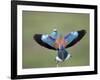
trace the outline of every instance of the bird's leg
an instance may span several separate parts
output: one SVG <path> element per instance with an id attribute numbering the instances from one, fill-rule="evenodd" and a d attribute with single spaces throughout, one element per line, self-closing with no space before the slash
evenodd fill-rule
<path id="1" fill-rule="evenodd" d="M 60 62 L 56 61 L 56 67 L 59 67 L 59 63 Z"/>
<path id="2" fill-rule="evenodd" d="M 59 63 L 58 64 L 57 62 L 56 67 L 59 67 Z"/>
<path id="3" fill-rule="evenodd" d="M 59 67 L 58 62 L 56 66 L 57 67 Z"/>

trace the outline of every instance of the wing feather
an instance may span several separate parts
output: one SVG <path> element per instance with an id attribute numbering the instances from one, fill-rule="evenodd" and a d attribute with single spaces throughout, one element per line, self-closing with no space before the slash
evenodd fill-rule
<path id="1" fill-rule="evenodd" d="M 65 41 L 69 44 L 66 45 L 66 49 L 67 48 L 71 47 L 82 39 L 86 33 L 86 30 L 80 30 L 78 31 L 71 33 L 73 34 L 69 33 L 66 37 L 65 35 L 65 39 L 64 37 Z"/>
<path id="2" fill-rule="evenodd" d="M 42 46 L 48 48 L 49 49 L 56 50 L 56 49 L 42 40 L 42 38 L 43 34 L 35 34 L 33 37 L 36 42 Z"/>

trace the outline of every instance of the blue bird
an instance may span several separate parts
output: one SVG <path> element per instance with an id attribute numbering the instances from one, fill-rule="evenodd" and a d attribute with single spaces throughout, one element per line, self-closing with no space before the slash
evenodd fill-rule
<path id="1" fill-rule="evenodd" d="M 86 30 L 81 30 L 73 32 L 71 32 L 64 37 L 61 36 L 55 28 L 51 34 L 36 34 L 33 36 L 35 41 L 42 46 L 46 47 L 46 48 L 58 51 L 56 58 L 57 65 L 59 62 L 62 62 L 69 59 L 71 56 L 66 49 L 67 48 L 71 47 L 81 40 L 86 33 Z"/>

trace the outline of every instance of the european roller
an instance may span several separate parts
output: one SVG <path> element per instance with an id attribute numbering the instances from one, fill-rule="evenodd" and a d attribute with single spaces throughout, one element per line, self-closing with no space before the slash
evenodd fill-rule
<path id="1" fill-rule="evenodd" d="M 68 33 L 68 34 L 63 37 L 62 36 L 57 30 L 58 29 L 54 29 L 50 34 L 35 34 L 33 37 L 35 41 L 39 44 L 44 47 L 52 50 L 56 50 L 57 51 L 57 55 L 55 59 L 58 65 L 59 62 L 62 62 L 69 59 L 71 56 L 69 52 L 68 54 L 67 48 L 71 47 L 81 40 L 86 33 L 86 30 L 80 30 Z"/>

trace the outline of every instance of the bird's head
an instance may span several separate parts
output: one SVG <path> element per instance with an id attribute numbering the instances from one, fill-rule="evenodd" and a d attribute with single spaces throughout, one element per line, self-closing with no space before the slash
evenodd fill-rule
<path id="1" fill-rule="evenodd" d="M 57 29 L 53 29 L 53 32 L 57 32 Z"/>

